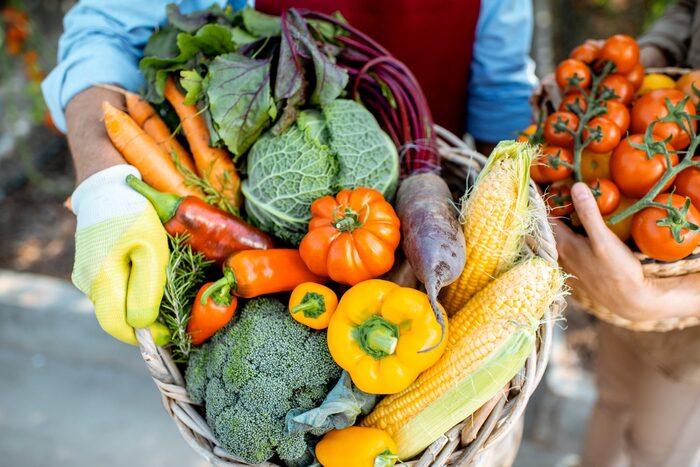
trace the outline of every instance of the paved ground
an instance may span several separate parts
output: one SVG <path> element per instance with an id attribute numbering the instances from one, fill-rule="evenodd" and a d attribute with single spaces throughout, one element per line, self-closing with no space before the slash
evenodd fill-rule
<path id="1" fill-rule="evenodd" d="M 0 270 L 0 395 L 0 465 L 31 467 L 85 467 L 89 466 L 118 467 L 136 466 L 163 467 L 202 467 L 206 465 L 184 442 L 160 405 L 160 400 L 136 349 L 116 342 L 100 330 L 93 316 L 90 303 L 67 282 L 58 279 Z M 563 352 L 558 352 L 557 364 L 528 410 L 526 421 L 526 438 L 516 462 L 517 467 L 537 467 L 554 466 L 565 454 L 577 451 L 592 397 L 589 381 L 580 375 Z"/>

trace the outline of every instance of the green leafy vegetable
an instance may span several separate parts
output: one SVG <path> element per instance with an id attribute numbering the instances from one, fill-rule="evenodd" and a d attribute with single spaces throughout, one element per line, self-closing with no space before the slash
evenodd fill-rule
<path id="1" fill-rule="evenodd" d="M 195 68 L 200 61 L 207 57 L 212 57 L 234 51 L 237 47 L 232 38 L 232 31 L 230 27 L 214 24 L 208 24 L 200 28 L 195 34 L 183 33 L 177 34 L 176 42 L 179 53 L 175 56 L 170 55 L 174 49 L 166 43 L 166 39 L 171 37 L 172 32 L 158 38 L 156 43 L 149 42 L 150 50 L 168 54 L 163 56 L 155 55 L 145 56 L 140 63 L 141 70 L 147 80 L 148 88 L 147 99 L 157 103 L 163 102 L 163 90 L 168 74 L 179 70 Z"/>
<path id="2" fill-rule="evenodd" d="M 243 154 L 258 138 L 275 116 L 276 110 L 271 94 L 270 79 L 270 59 L 258 60 L 232 53 L 216 57 L 209 66 L 209 73 L 205 79 L 204 86 L 210 106 L 210 111 L 215 128 L 231 152 L 237 157 Z"/>
<path id="3" fill-rule="evenodd" d="M 280 35 L 281 26 L 281 22 L 279 17 L 265 14 L 247 6 L 246 8 L 242 10 L 242 20 L 246 30 L 250 32 L 253 36 L 262 37 L 272 37 Z"/>
<path id="4" fill-rule="evenodd" d="M 373 115 L 363 105 L 351 100 L 338 99 L 322 108 L 327 124 L 330 140 L 330 148 L 335 153 L 339 163 L 338 186 L 343 188 L 370 187 L 380 191 L 388 201 L 393 199 L 397 187 L 399 172 L 399 162 L 398 151 L 389 137 L 382 131 Z"/>
<path id="5" fill-rule="evenodd" d="M 251 220 L 261 228 L 293 244 L 298 244 L 305 233 L 311 216 L 309 209 L 314 200 L 334 193 L 337 163 L 329 148 L 321 142 L 326 138 L 322 114 L 317 111 L 304 111 L 299 116 L 295 124 L 279 137 L 270 132 L 266 133 L 253 145 L 247 159 L 248 179 L 243 182 L 242 190 L 246 200 L 246 209 Z"/>

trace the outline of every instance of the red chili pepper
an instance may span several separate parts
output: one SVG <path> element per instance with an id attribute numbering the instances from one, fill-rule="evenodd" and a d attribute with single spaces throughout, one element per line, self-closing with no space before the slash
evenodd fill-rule
<path id="1" fill-rule="evenodd" d="M 187 332 L 191 337 L 193 345 L 200 345 L 228 323 L 233 316 L 237 305 L 237 298 L 230 293 L 233 281 L 231 274 L 227 274 L 221 281 L 205 283 L 200 289 L 195 299 L 187 327 Z"/>
<path id="2" fill-rule="evenodd" d="M 137 178 L 131 175 L 126 178 L 129 185 L 148 199 L 154 207 L 167 232 L 171 235 L 186 234 L 190 235 L 187 241 L 195 251 L 200 252 L 208 259 L 221 263 L 233 253 L 240 250 L 259 249 L 268 249 L 274 247 L 274 241 L 269 235 L 242 220 L 227 213 L 195 197 L 189 196 L 183 197 L 173 194 L 159 192 Z"/>

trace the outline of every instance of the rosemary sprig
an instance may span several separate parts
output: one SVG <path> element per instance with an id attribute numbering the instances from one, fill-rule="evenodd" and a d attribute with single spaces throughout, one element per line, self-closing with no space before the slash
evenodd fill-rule
<path id="1" fill-rule="evenodd" d="M 171 333 L 171 348 L 174 360 L 178 362 L 187 362 L 192 346 L 191 339 L 186 330 L 190 316 L 192 302 L 197 292 L 197 288 L 203 282 L 206 270 L 213 262 L 206 260 L 202 254 L 193 252 L 192 248 L 186 242 L 188 236 L 169 236 L 170 254 L 166 272 L 166 281 L 164 293 L 160 309 L 160 314 Z"/>

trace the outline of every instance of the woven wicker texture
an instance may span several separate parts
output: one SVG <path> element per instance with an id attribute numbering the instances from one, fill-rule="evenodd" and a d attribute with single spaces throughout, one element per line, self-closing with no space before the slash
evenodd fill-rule
<path id="1" fill-rule="evenodd" d="M 700 318 L 693 317 L 685 318 L 673 318 L 661 320 L 637 321 L 631 321 L 621 317 L 586 296 L 580 291 L 572 288 L 572 296 L 593 315 L 616 326 L 626 328 L 634 331 L 657 332 L 664 332 L 700 325 Z M 675 277 L 697 272 L 700 272 L 700 246 L 689 256 L 681 260 L 673 262 L 663 262 L 655 260 L 640 252 L 633 253 L 641 261 L 645 277 Z M 536 117 L 541 113 L 549 114 L 559 107 L 561 100 L 561 95 L 554 80 L 545 78 L 530 100 Z M 646 74 L 657 73 L 665 74 L 676 79 L 691 70 L 684 68 L 666 67 L 664 68 L 650 68 L 646 70 Z"/>
<path id="2" fill-rule="evenodd" d="M 417 458 L 405 463 L 414 467 L 443 466 L 468 466 L 494 449 L 504 449 L 499 443 L 512 433 L 514 441 L 508 448 L 512 449 L 511 462 L 519 445 L 519 430 L 522 416 L 528 401 L 543 376 L 551 349 L 553 323 L 563 308 L 563 300 L 558 300 L 545 313 L 538 334 L 538 343 L 521 370 L 504 389 L 469 418 L 454 427 L 433 443 Z M 182 376 L 167 350 L 156 347 L 149 332 L 139 328 L 136 333 L 140 344 L 140 351 L 157 387 L 161 392 L 163 404 L 184 438 L 190 446 L 215 466 L 245 466 L 250 465 L 230 456 L 220 448 L 201 413 L 200 408 L 189 400 Z M 453 187 L 464 192 L 465 180 L 472 180 L 487 160 L 484 156 L 468 148 L 460 139 L 438 126 L 439 150 L 445 166 L 445 173 Z M 530 201 L 535 213 L 534 234 L 527 239 L 528 254 L 537 254 L 553 264 L 557 265 L 557 254 L 552 231 L 546 216 L 546 208 L 533 183 L 530 187 Z M 275 466 L 265 462 L 262 466 Z"/>

